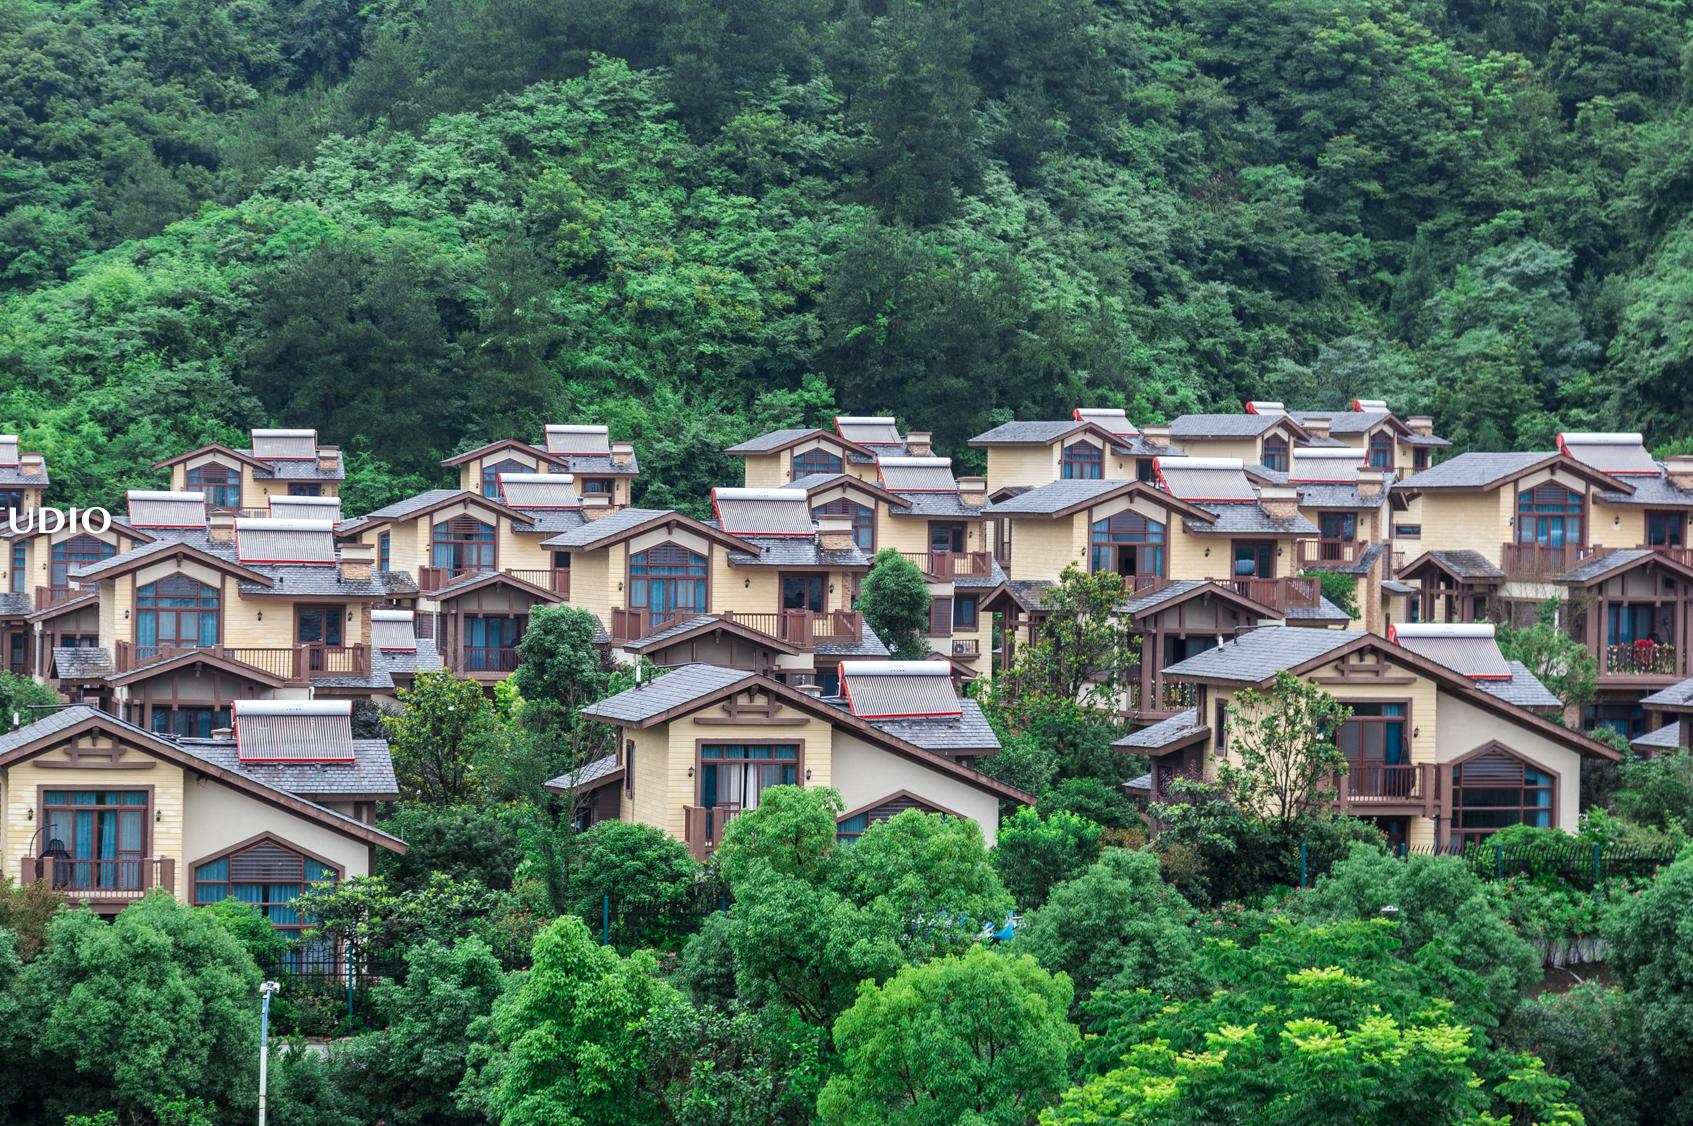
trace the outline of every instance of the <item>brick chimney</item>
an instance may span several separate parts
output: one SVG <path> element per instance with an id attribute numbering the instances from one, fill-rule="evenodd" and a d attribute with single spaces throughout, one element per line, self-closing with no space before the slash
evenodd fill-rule
<path id="1" fill-rule="evenodd" d="M 320 471 L 333 472 L 339 469 L 341 465 L 341 460 L 339 447 L 331 446 L 319 446 L 317 453 L 317 464 Z"/>
<path id="2" fill-rule="evenodd" d="M 1378 468 L 1365 465 L 1357 468 L 1355 489 L 1360 498 L 1375 498 L 1380 496 L 1382 492 L 1382 471 Z"/>
<path id="3" fill-rule="evenodd" d="M 1668 480 L 1673 487 L 1684 490 L 1693 490 L 1693 455 L 1673 455 L 1665 459 Z"/>
<path id="4" fill-rule="evenodd" d="M 623 441 L 609 443 L 611 465 L 625 469 L 634 463 L 634 447 L 631 442 Z"/>
<path id="5" fill-rule="evenodd" d="M 1330 419 L 1325 416 L 1313 416 L 1306 419 L 1302 424 L 1305 430 L 1310 434 L 1313 439 L 1327 439 L 1330 434 Z"/>
<path id="6" fill-rule="evenodd" d="M 1141 434 L 1147 443 L 1158 446 L 1169 446 L 1171 439 L 1171 431 L 1169 425 L 1147 426 L 1141 428 Z"/>
<path id="7" fill-rule="evenodd" d="M 581 496 L 582 512 L 585 520 L 591 521 L 598 520 L 609 514 L 612 508 L 610 495 L 601 493 L 596 494 L 592 493 Z"/>
<path id="8" fill-rule="evenodd" d="M 829 551 L 850 551 L 854 545 L 852 522 L 850 517 L 825 516 L 819 519 L 817 525 L 817 540 L 819 549 Z"/>
<path id="9" fill-rule="evenodd" d="M 932 456 L 932 432 L 911 431 L 907 434 L 906 439 L 908 454 L 915 457 L 927 457 Z"/>
<path id="10" fill-rule="evenodd" d="M 45 475 L 45 465 L 43 456 L 39 454 L 22 454 L 20 460 L 20 468 L 22 476 L 29 477 L 40 477 Z"/>
<path id="11" fill-rule="evenodd" d="M 339 571 L 342 581 L 368 581 L 373 577 L 374 549 L 368 545 L 352 543 L 341 546 L 339 557 Z"/>
<path id="12" fill-rule="evenodd" d="M 1272 519 L 1292 519 L 1298 515 L 1298 492 L 1295 487 L 1265 486 L 1259 489 L 1259 504 L 1264 513 Z"/>
<path id="13" fill-rule="evenodd" d="M 1406 418 L 1406 424 L 1409 430 L 1414 434 L 1422 436 L 1433 436 L 1434 430 L 1434 421 L 1432 416 L 1418 415 Z"/>
<path id="14" fill-rule="evenodd" d="M 226 512 L 208 514 L 208 538 L 210 542 L 221 544 L 233 544 L 234 537 L 235 514 Z"/>
<path id="15" fill-rule="evenodd" d="M 985 477 L 971 476 L 957 478 L 959 501 L 964 507 L 979 508 L 985 506 L 986 498 L 987 482 Z"/>

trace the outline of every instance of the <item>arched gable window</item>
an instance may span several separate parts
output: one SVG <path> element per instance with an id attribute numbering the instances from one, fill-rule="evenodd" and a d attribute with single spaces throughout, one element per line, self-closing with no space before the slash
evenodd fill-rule
<path id="1" fill-rule="evenodd" d="M 1372 467 L 1380 469 L 1389 469 L 1393 466 L 1394 439 L 1391 433 L 1384 429 L 1371 434 L 1368 445 L 1368 464 Z"/>
<path id="2" fill-rule="evenodd" d="M 461 515 L 434 525 L 432 529 L 432 566 L 454 572 L 491 571 L 496 567 L 495 530 L 493 526 L 469 515 Z"/>
<path id="3" fill-rule="evenodd" d="M 50 565 L 50 585 L 54 591 L 65 591 L 69 589 L 69 572 L 114 556 L 116 552 L 115 545 L 106 543 L 91 535 L 84 533 L 52 545 Z"/>
<path id="4" fill-rule="evenodd" d="M 1098 480 L 1103 478 L 1103 451 L 1099 446 L 1087 441 L 1077 441 L 1063 448 L 1061 455 L 1060 470 L 1062 479 Z"/>
<path id="5" fill-rule="evenodd" d="M 1280 433 L 1272 433 L 1264 438 L 1261 451 L 1262 463 L 1265 468 L 1279 472 L 1288 472 L 1290 465 L 1290 453 L 1288 439 Z"/>
<path id="6" fill-rule="evenodd" d="M 665 543 L 631 555 L 629 562 L 629 608 L 649 610 L 655 623 L 664 620 L 682 620 L 689 616 L 705 612 L 707 605 L 708 562 L 705 556 L 676 543 Z"/>
<path id="7" fill-rule="evenodd" d="M 790 480 L 814 474 L 837 475 L 844 471 L 843 458 L 822 447 L 792 454 Z"/>
<path id="8" fill-rule="evenodd" d="M 241 475 L 237 470 L 225 465 L 213 462 L 187 469 L 186 482 L 188 490 L 204 492 L 208 510 L 232 510 L 240 507 L 241 495 Z"/>
<path id="9" fill-rule="evenodd" d="M 1528 762 L 1501 745 L 1495 744 L 1451 766 L 1452 830 L 1455 842 L 1469 843 L 1483 840 L 1497 829 L 1519 824 L 1543 828 L 1554 828 L 1555 775 Z"/>
<path id="10" fill-rule="evenodd" d="M 294 939 L 309 925 L 293 902 L 314 884 L 337 881 L 340 874 L 336 868 L 267 834 L 195 864 L 192 872 L 194 905 L 214 904 L 232 898 L 255 907 L 277 930 Z"/>
<path id="11" fill-rule="evenodd" d="M 1163 575 L 1166 527 L 1131 510 L 1126 510 L 1093 524 L 1091 531 L 1091 569 L 1094 573 L 1113 572 L 1126 576 Z"/>
<path id="12" fill-rule="evenodd" d="M 1518 493 L 1516 525 L 1516 539 L 1519 543 L 1549 546 L 1579 545 L 1583 541 L 1582 530 L 1583 498 L 1580 494 L 1552 482 L 1545 482 Z"/>
<path id="13" fill-rule="evenodd" d="M 885 798 L 871 806 L 850 812 L 837 819 L 837 841 L 841 843 L 853 843 L 874 823 L 888 820 L 907 810 L 915 809 L 925 813 L 957 815 L 907 791 L 901 791 Z"/>
<path id="14" fill-rule="evenodd" d="M 855 544 L 867 553 L 873 552 L 875 543 L 874 530 L 874 513 L 871 508 L 846 498 L 840 498 L 812 508 L 813 517 L 849 517 L 852 522 L 852 528 Z"/>
<path id="15" fill-rule="evenodd" d="M 503 473 L 528 473 L 535 472 L 534 468 L 509 458 L 493 463 L 484 463 L 482 470 L 482 492 L 485 497 L 497 500 L 503 499 L 498 476 Z"/>
<path id="16" fill-rule="evenodd" d="M 216 587 L 202 583 L 188 575 L 177 573 L 136 589 L 135 640 L 139 654 L 143 659 L 157 656 L 168 649 L 216 646 L 219 639 L 220 592 Z"/>

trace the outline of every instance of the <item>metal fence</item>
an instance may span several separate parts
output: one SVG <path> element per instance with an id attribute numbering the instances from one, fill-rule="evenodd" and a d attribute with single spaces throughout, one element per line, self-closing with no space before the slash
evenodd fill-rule
<path id="1" fill-rule="evenodd" d="M 1629 877 L 1650 877 L 1678 856 L 1678 848 L 1639 848 L 1570 842 L 1566 844 L 1490 845 L 1484 842 L 1458 843 L 1448 846 L 1396 847 L 1391 854 L 1401 859 L 1414 855 L 1449 855 L 1463 859 L 1480 878 L 1500 880 L 1518 876 L 1556 882 L 1587 891 L 1611 879 Z M 1299 844 L 1299 887 L 1309 887 L 1347 855 L 1351 850 Z"/>
<path id="2" fill-rule="evenodd" d="M 602 944 L 624 950 L 653 947 L 679 953 L 686 940 L 700 929 L 711 915 L 729 911 L 731 900 L 727 887 L 716 883 L 703 883 L 678 895 L 657 900 L 603 895 L 598 919 L 587 920 L 595 930 Z"/>
<path id="3" fill-rule="evenodd" d="M 260 967 L 266 979 L 278 981 L 282 987 L 272 1005 L 272 1023 L 280 1035 L 298 1034 L 313 1036 L 348 1035 L 368 1029 L 371 1021 L 369 994 L 378 984 L 404 980 L 407 964 L 396 954 L 367 955 L 349 947 L 337 950 L 318 943 L 293 947 L 279 959 Z"/>

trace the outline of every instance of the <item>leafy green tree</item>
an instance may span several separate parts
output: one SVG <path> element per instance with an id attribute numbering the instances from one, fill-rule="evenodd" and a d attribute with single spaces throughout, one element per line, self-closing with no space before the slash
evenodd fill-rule
<path id="1" fill-rule="evenodd" d="M 1101 826 L 1077 814 L 1062 810 L 1046 814 L 1025 807 L 1001 823 L 993 858 L 996 869 L 1019 906 L 1026 910 L 1041 907 L 1054 886 L 1079 876 L 1100 857 Z"/>
<path id="2" fill-rule="evenodd" d="M 1543 1058 L 1549 1073 L 1570 1083 L 1569 1099 L 1581 1110 L 1588 1126 L 1629 1126 L 1650 1119 L 1642 1100 L 1644 1084 L 1638 1024 L 1627 997 L 1620 989 L 1590 982 L 1578 985 L 1566 993 L 1545 993 L 1518 1006 L 1501 1034 L 1517 1050 Z"/>
<path id="3" fill-rule="evenodd" d="M 891 655 L 898 659 L 916 659 L 928 654 L 928 644 L 922 635 L 928 631 L 931 599 L 921 571 L 895 549 L 887 548 L 878 552 L 863 582 L 858 604 L 866 622 L 887 645 Z"/>
<path id="4" fill-rule="evenodd" d="M 1253 810 L 1284 826 L 1313 808 L 1334 798 L 1333 777 L 1347 769 L 1347 760 L 1333 740 L 1351 710 L 1320 688 L 1282 669 L 1267 689 L 1246 688 L 1235 693 L 1228 702 L 1226 732 L 1217 767 L 1218 780 L 1242 808 Z"/>
<path id="5" fill-rule="evenodd" d="M 916 1126 L 962 1123 L 1013 1124 L 1028 1122 L 1036 1111 L 1054 1100 L 1068 1080 L 1070 1062 L 1080 1051 L 1080 1037 L 1066 1017 L 1073 995 L 1067 979 L 1046 973 L 1032 957 L 1001 954 L 978 945 L 963 954 L 903 968 L 883 986 L 865 982 L 854 1005 L 837 1019 L 833 1030 L 842 1070 L 826 1084 L 818 1100 L 819 1117 L 827 1124 L 889 1123 Z"/>
<path id="6" fill-rule="evenodd" d="M 587 1125 L 661 1122 L 657 1100 L 643 1083 L 651 1059 L 648 1026 L 685 1001 L 659 977 L 652 955 L 639 951 L 625 958 L 595 942 L 580 919 L 566 915 L 549 924 L 535 939 L 533 968 L 494 1017 L 504 1054 L 491 1078 L 488 1108 L 507 1126 L 577 1122 Z"/>
<path id="7" fill-rule="evenodd" d="M 0 876 L 0 929 L 11 933 L 14 943 L 14 952 L 21 961 L 27 962 L 37 956 L 45 944 L 48 928 L 54 916 L 69 904 L 65 896 L 53 888 L 49 881 L 39 881 L 23 886 L 15 885 L 8 877 Z"/>
<path id="8" fill-rule="evenodd" d="M 203 1115 L 207 1121 L 232 1122 L 251 1112 L 256 1085 L 258 969 L 239 941 L 212 915 L 188 907 L 157 892 L 132 905 L 108 923 L 88 911 L 63 911 L 50 923 L 47 947 L 17 978 L 34 1056 L 61 1063 L 56 1082 L 39 1086 L 37 1095 L 51 1118 L 109 1108 L 140 1121 L 174 1112 Z"/>
<path id="9" fill-rule="evenodd" d="M 772 1009 L 730 1012 L 719 1008 L 677 1005 L 662 1007 L 645 1025 L 650 1054 L 643 1081 L 661 1107 L 666 1121 L 685 1126 L 732 1126 L 749 1120 L 774 1126 L 808 1126 L 813 1122 L 827 1047 L 828 1031 L 811 1027 L 792 1014 Z"/>
<path id="10" fill-rule="evenodd" d="M 396 890 L 426 887 L 433 873 L 442 873 L 459 882 L 478 883 L 498 892 L 512 887 L 517 859 L 518 839 L 505 812 L 482 805 L 436 805 L 405 803 L 380 822 L 382 828 L 405 841 L 408 849 L 404 854 L 380 853 L 376 874 L 383 876 Z"/>
<path id="11" fill-rule="evenodd" d="M 591 923 L 600 919 L 603 905 L 609 899 L 614 909 L 638 911 L 653 918 L 640 934 L 647 940 L 658 945 L 684 920 L 683 913 L 692 905 L 701 877 L 700 866 L 689 856 L 684 845 L 659 828 L 634 822 L 604 821 L 571 838 L 567 852 L 569 909 Z"/>
<path id="12" fill-rule="evenodd" d="M 1111 848 L 1084 873 L 1053 888 L 1044 906 L 1024 916 L 1015 944 L 1053 972 L 1067 974 L 1082 998 L 1108 983 L 1118 989 L 1149 988 L 1161 994 L 1184 995 L 1199 986 L 1193 957 L 1198 941 L 1193 908 L 1163 881 L 1157 857 L 1149 851 Z"/>
<path id="13" fill-rule="evenodd" d="M 537 607 L 531 614 L 529 625 L 518 645 L 519 665 L 510 678 L 524 699 L 519 714 L 524 725 L 541 737 L 560 742 L 567 740 L 577 727 L 576 713 L 581 707 L 605 696 L 609 671 L 604 656 L 593 646 L 598 621 L 590 611 L 564 606 Z M 571 758 L 579 762 L 594 757 L 595 746 L 572 748 Z M 587 730 L 599 735 L 604 729 L 589 723 Z"/>
<path id="14" fill-rule="evenodd" d="M 472 937 L 481 938 L 509 968 L 523 964 L 543 920 L 519 894 L 511 891 L 495 891 L 477 882 L 456 880 L 443 873 L 433 873 L 422 886 L 393 887 L 384 876 L 358 877 L 310 889 L 299 902 L 302 912 L 314 922 L 312 933 L 334 942 L 349 944 L 376 960 L 400 958 L 413 945 L 431 939 L 446 941 Z"/>
<path id="15" fill-rule="evenodd" d="M 1658 1108 L 1664 1122 L 1684 1119 L 1693 1111 L 1693 1099 L 1681 1079 L 1693 1063 L 1693 965 L 1685 937 L 1693 923 L 1693 853 L 1684 852 L 1675 862 L 1660 871 L 1646 890 L 1619 903 L 1605 921 L 1604 934 L 1610 948 L 1608 964 L 1614 969 L 1639 1021 L 1639 1043 L 1648 1076 L 1643 1105 Z"/>
<path id="16" fill-rule="evenodd" d="M 1597 679 L 1597 663 L 1584 644 L 1574 639 L 1558 625 L 1560 606 L 1556 600 L 1549 600 L 1537 606 L 1534 625 L 1519 628 L 1504 622 L 1496 627 L 1496 636 L 1501 652 L 1507 659 L 1520 661 L 1564 703 L 1566 710 L 1577 709 L 1595 699 Z"/>
<path id="17" fill-rule="evenodd" d="M 28 678 L 6 671 L 0 671 L 0 716 L 11 728 L 43 718 L 63 702 L 51 689 Z"/>
<path id="18" fill-rule="evenodd" d="M 1693 754 L 1684 748 L 1651 758 L 1634 759 L 1625 763 L 1614 801 L 1616 812 L 1628 821 L 1673 832 L 1693 833 Z"/>
<path id="19" fill-rule="evenodd" d="M 478 797 L 482 788 L 476 773 L 475 751 L 478 741 L 486 736 L 493 723 L 493 711 L 478 684 L 443 672 L 418 674 L 411 688 L 397 691 L 403 710 L 398 714 L 383 718 L 403 799 L 445 805 L 461 804 Z"/>

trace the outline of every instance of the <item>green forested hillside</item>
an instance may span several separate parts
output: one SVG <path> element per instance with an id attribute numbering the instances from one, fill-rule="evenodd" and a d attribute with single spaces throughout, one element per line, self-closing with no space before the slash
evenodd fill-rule
<path id="1" fill-rule="evenodd" d="M 963 438 L 1013 414 L 1054 416 L 1081 402 L 1126 406 L 1137 423 L 1262 396 L 1331 407 L 1354 395 L 1388 398 L 1401 413 L 1430 410 L 1460 447 L 1544 446 L 1558 427 L 1642 427 L 1659 447 L 1693 434 L 1693 69 L 1686 2 L 1578 0 L 1425 3 L 1376 0 L 955 0 L 948 2 L 797 0 L 158 0 L 0 1 L 0 422 L 46 453 L 63 501 L 111 501 L 169 452 L 265 423 L 314 426 L 352 451 L 354 507 L 440 479 L 439 458 L 497 435 L 537 435 L 544 420 L 604 420 L 639 443 L 647 503 L 693 503 L 703 488 L 738 476 L 720 448 L 771 425 L 887 410 L 964 459 Z"/>

